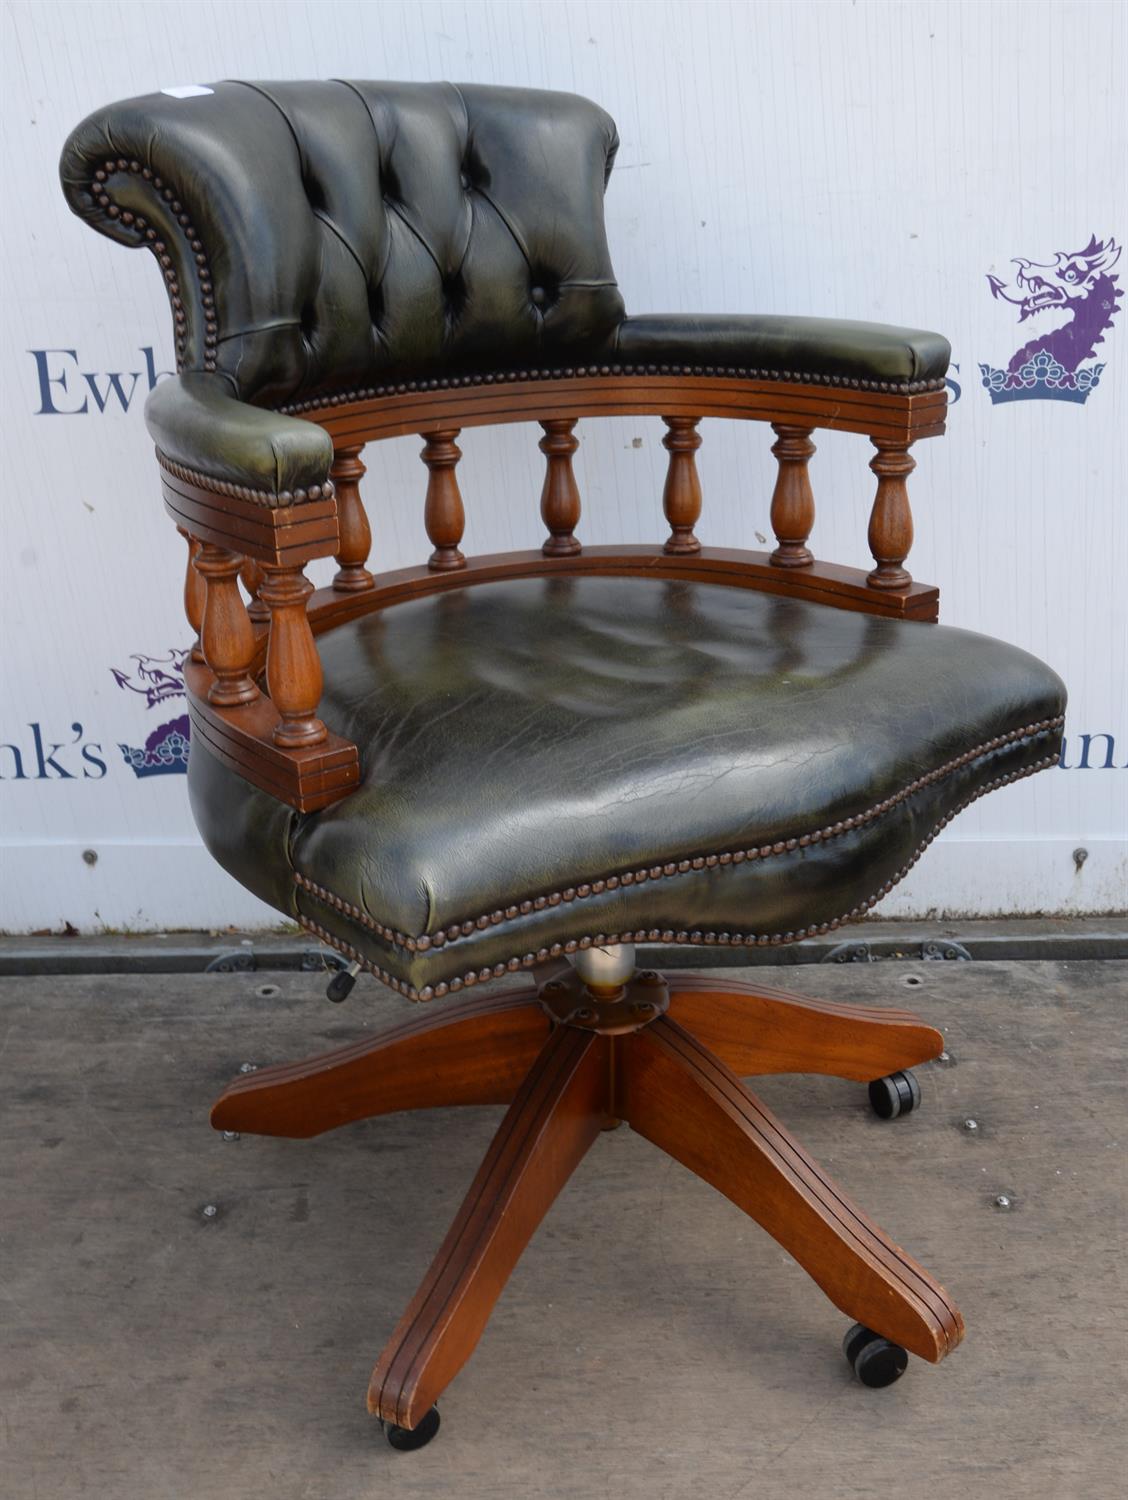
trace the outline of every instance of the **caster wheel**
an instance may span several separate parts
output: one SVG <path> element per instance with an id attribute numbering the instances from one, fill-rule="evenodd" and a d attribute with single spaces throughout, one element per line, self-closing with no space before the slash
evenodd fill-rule
<path id="1" fill-rule="evenodd" d="M 911 1071 L 899 1071 L 869 1083 L 868 1090 L 870 1104 L 876 1114 L 883 1119 L 892 1119 L 910 1113 L 920 1105 L 921 1095 L 919 1084 Z"/>
<path id="2" fill-rule="evenodd" d="M 859 1324 L 854 1324 L 843 1339 L 843 1351 L 857 1378 L 864 1385 L 871 1388 L 883 1388 L 895 1382 L 906 1371 L 909 1356 L 906 1350 Z"/>
<path id="3" fill-rule="evenodd" d="M 433 1406 L 413 1429 L 408 1429 L 387 1421 L 381 1420 L 381 1426 L 388 1444 L 397 1451 L 414 1451 L 426 1446 L 437 1434 L 440 1424 L 440 1417 L 437 1408 Z"/>

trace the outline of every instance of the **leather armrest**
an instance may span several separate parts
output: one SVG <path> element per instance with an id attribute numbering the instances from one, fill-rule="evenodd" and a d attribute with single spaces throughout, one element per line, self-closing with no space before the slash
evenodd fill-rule
<path id="1" fill-rule="evenodd" d="M 858 380 L 899 389 L 942 382 L 950 360 L 950 343 L 939 333 L 868 322 L 773 315 L 654 315 L 626 318 L 618 329 L 617 352 L 623 363 L 734 368 L 763 377 L 778 373 L 784 379 L 832 377 L 838 380 Z"/>
<path id="2" fill-rule="evenodd" d="M 310 488 L 325 485 L 333 458 L 332 441 L 324 430 L 313 423 L 247 404 L 233 397 L 227 378 L 220 374 L 188 372 L 158 383 L 147 400 L 144 417 L 150 434 L 163 455 L 209 479 L 231 483 L 269 494 L 280 505 L 303 499 Z"/>

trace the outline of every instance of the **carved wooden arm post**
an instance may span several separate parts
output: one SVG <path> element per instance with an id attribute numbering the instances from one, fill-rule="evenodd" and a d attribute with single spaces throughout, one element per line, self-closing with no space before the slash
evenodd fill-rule
<path id="1" fill-rule="evenodd" d="M 778 463 L 778 472 L 771 503 L 771 524 L 778 544 L 770 558 L 772 565 L 783 568 L 809 567 L 813 562 L 813 555 L 806 544 L 814 524 L 815 504 L 808 473 L 808 462 L 817 449 L 809 437 L 814 428 L 773 423 L 772 427 L 778 438 L 771 450 Z"/>
<path id="2" fill-rule="evenodd" d="M 546 458 L 546 470 L 540 505 L 540 514 L 549 534 L 542 546 L 542 554 L 548 557 L 577 555 L 583 548 L 573 533 L 581 518 L 581 500 L 572 465 L 572 457 L 580 445 L 573 434 L 576 418 L 551 418 L 541 422 L 545 435 L 537 444 Z"/>
<path id="3" fill-rule="evenodd" d="M 355 519 L 343 544 L 338 529 L 338 508 L 333 485 L 314 486 L 303 500 L 281 505 L 275 498 L 228 484 L 213 484 L 159 456 L 165 507 L 189 543 L 189 563 L 184 596 L 188 620 L 199 633 L 199 649 L 185 669 L 193 727 L 231 768 L 306 812 L 344 796 L 359 780 L 357 747 L 330 733 L 317 715 L 322 688 L 322 669 L 306 605 L 313 589 L 303 570 L 310 560 L 335 554 L 343 569 L 363 568 Z M 267 699 L 254 679 L 263 666 L 264 646 Z M 251 598 L 249 609 L 239 589 L 240 578 Z M 266 641 L 254 621 L 268 621 Z M 350 464 L 344 478 L 356 480 Z"/>
<path id="4" fill-rule="evenodd" d="M 326 727 L 316 715 L 323 682 L 321 663 L 306 610 L 306 603 L 313 590 L 300 565 L 280 567 L 266 564 L 261 596 L 271 614 L 266 667 L 267 684 L 271 699 L 280 715 L 280 721 L 273 731 L 273 742 L 284 749 L 318 745 L 328 737 Z"/>
<path id="5" fill-rule="evenodd" d="M 915 467 L 915 461 L 909 454 L 910 442 L 891 443 L 883 439 L 871 438 L 877 452 L 869 466 L 879 479 L 868 530 L 868 543 L 877 566 L 868 576 L 869 587 L 888 590 L 904 588 L 911 583 L 911 574 L 902 566 L 913 542 L 913 524 L 906 482 Z"/>
<path id="6" fill-rule="evenodd" d="M 462 538 L 465 522 L 463 505 L 455 472 L 455 468 L 462 455 L 455 441 L 461 429 L 453 428 L 421 433 L 426 443 L 421 456 L 429 471 L 424 517 L 427 534 L 434 547 L 428 566 L 433 571 L 449 571 L 465 568 L 466 560 L 458 545 Z"/>
<path id="7" fill-rule="evenodd" d="M 334 591 L 341 593 L 365 592 L 373 587 L 373 576 L 366 566 L 371 546 L 371 531 L 369 521 L 360 495 L 359 484 L 367 470 L 360 458 L 363 445 L 337 448 L 330 474 L 336 491 L 340 540 L 335 557 L 339 567 L 332 584 Z"/>
<path id="8" fill-rule="evenodd" d="M 206 584 L 204 579 L 195 566 L 201 543 L 183 527 L 178 527 L 178 532 L 186 541 L 188 548 L 188 558 L 186 566 L 183 599 L 186 617 L 194 635 L 191 651 L 191 660 L 202 663 L 204 658 L 200 637 L 205 604 Z"/>
<path id="9" fill-rule="evenodd" d="M 668 430 L 661 440 L 670 456 L 663 493 L 663 511 L 672 531 L 664 546 L 664 553 L 678 555 L 699 553 L 702 547 L 693 530 L 701 512 L 702 500 L 699 478 L 694 457 L 703 440 L 697 430 L 700 417 L 664 416 L 663 420 Z"/>
<path id="10" fill-rule="evenodd" d="M 208 690 L 209 701 L 219 706 L 229 707 L 254 702 L 260 695 L 251 675 L 256 642 L 253 627 L 238 587 L 238 577 L 242 559 L 239 554 L 206 541 L 200 548 L 194 566 L 206 581 L 206 594 L 201 635 L 203 654 L 215 677 Z"/>

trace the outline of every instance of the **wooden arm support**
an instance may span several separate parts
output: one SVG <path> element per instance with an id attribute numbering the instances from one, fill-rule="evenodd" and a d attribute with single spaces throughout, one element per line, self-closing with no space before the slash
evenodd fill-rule
<path id="1" fill-rule="evenodd" d="M 516 380 L 347 401 L 307 412 L 335 441 L 332 483 L 302 503 L 278 504 L 273 497 L 210 481 L 160 457 L 165 506 L 190 545 L 184 600 L 194 640 L 187 680 L 193 725 L 243 776 L 304 812 L 328 805 L 359 784 L 357 749 L 330 733 L 316 713 L 323 685 L 315 635 L 372 611 L 449 588 L 555 572 L 672 578 L 747 587 L 883 616 L 935 620 L 937 590 L 914 583 L 904 565 L 913 536 L 906 482 L 915 465 L 908 451 L 915 439 L 943 432 L 946 393 L 940 389 L 911 395 L 761 380 L 593 373 L 548 380 Z M 582 506 L 572 466 L 579 415 L 662 415 L 669 461 L 662 502 L 670 533 L 662 545 L 582 548 L 575 534 Z M 540 421 L 546 466 L 540 512 L 549 535 L 540 550 L 466 559 L 460 548 L 466 519 L 456 474 L 461 427 L 533 419 Z M 695 459 L 704 415 L 771 421 L 778 472 L 770 509 L 777 545 L 771 554 L 703 548 L 694 531 L 703 503 Z M 817 560 L 808 545 L 816 510 L 808 473 L 816 426 L 869 434 L 877 451 L 869 465 L 879 481 L 868 532 L 876 567 L 868 574 Z M 423 521 L 433 549 L 426 565 L 374 577 L 367 566 L 372 534 L 359 492 L 364 442 L 408 432 L 422 433 L 428 478 Z M 330 589 L 314 592 L 303 571 L 308 561 L 333 555 L 339 566 Z M 239 593 L 239 578 L 250 596 L 249 609 Z"/>

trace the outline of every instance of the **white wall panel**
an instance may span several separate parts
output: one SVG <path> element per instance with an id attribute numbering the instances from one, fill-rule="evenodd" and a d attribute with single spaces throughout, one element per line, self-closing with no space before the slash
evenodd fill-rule
<path id="1" fill-rule="evenodd" d="M 121 754 L 185 711 L 182 696 L 148 704 L 111 674 L 184 647 L 181 547 L 163 513 L 141 415 L 150 349 L 158 370 L 171 367 L 168 308 L 151 258 L 110 245 L 69 215 L 56 182 L 57 154 L 70 127 L 98 104 L 171 84 L 235 76 L 448 79 L 567 88 L 595 97 L 617 118 L 623 142 L 606 203 L 615 265 L 631 311 L 768 311 L 880 319 L 941 328 L 952 338 L 958 390 L 947 438 L 917 448 L 915 574 L 941 584 L 944 620 L 1013 640 L 1048 659 L 1071 687 L 1066 766 L 991 797 L 960 817 L 884 908 L 901 913 L 1088 912 L 1124 907 L 1128 875 L 1128 506 L 1125 492 L 1128 337 L 1122 312 L 1092 360 L 1106 366 L 1085 403 L 1043 399 L 992 405 L 978 365 L 1003 366 L 1039 325 L 989 293 L 988 272 L 1012 280 L 1012 256 L 1039 261 L 1126 233 L 1125 7 L 1110 3 L 756 3 L 332 3 L 18 3 L 4 9 L 3 419 L 3 630 L 0 747 L 0 927 L 228 925 L 273 919 L 198 852 L 181 774 L 137 778 Z M 578 467 L 589 542 L 657 534 L 664 461 L 657 418 L 584 423 Z M 466 432 L 461 473 L 474 551 L 536 544 L 541 467 L 535 428 Z M 706 422 L 700 464 L 706 500 L 702 539 L 756 547 L 765 534 L 773 468 L 766 429 Z M 864 440 L 823 435 L 814 464 L 818 553 L 862 565 L 872 482 Z M 376 563 L 392 568 L 421 558 L 423 472 L 412 440 L 367 449 Z M 57 414 L 43 414 L 37 355 L 48 362 Z M 106 381 L 120 371 L 128 411 Z M 1078 766 L 1084 734 L 1092 736 L 1087 770 Z M 1128 284 L 1128 253 L 1110 273 Z"/>

